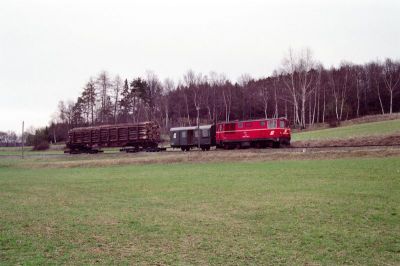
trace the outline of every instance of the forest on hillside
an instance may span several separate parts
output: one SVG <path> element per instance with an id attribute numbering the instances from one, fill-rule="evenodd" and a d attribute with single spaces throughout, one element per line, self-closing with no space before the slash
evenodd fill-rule
<path id="1" fill-rule="evenodd" d="M 256 79 L 247 74 L 242 75 L 236 83 L 230 80 L 223 74 L 212 72 L 206 75 L 189 70 L 185 73 L 180 81 L 176 83 L 171 79 L 160 80 L 154 72 L 147 72 L 145 77 L 123 78 L 118 75 L 112 76 L 104 70 L 96 76 L 88 78 L 87 83 L 82 85 L 82 91 L 75 101 L 59 101 L 57 114 L 49 126 L 40 130 L 51 141 L 56 142 L 65 140 L 68 130 L 75 127 L 155 120 L 166 133 L 172 126 L 188 126 L 196 124 L 198 114 L 201 125 L 221 121 L 242 120 L 277 117 L 287 117 L 291 122 L 292 127 L 302 129 L 320 123 L 338 124 L 342 121 L 366 115 L 391 113 L 400 111 L 400 61 L 388 58 L 383 61 L 372 61 L 361 65 L 343 61 L 339 66 L 326 68 L 314 58 L 309 48 L 298 51 L 289 50 L 288 54 L 282 61 L 282 65 L 269 76 Z"/>

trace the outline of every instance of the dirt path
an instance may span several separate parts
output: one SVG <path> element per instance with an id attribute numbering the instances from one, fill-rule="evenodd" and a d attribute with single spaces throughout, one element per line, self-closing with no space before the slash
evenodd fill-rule
<path id="1" fill-rule="evenodd" d="M 9 162 L 3 164 L 4 168 L 10 165 L 25 168 L 59 168 L 82 167 L 103 167 L 117 165 L 142 164 L 150 164 L 155 163 L 159 164 L 182 163 L 198 163 L 248 161 L 265 161 L 288 160 L 309 160 L 349 158 L 354 157 L 360 158 L 377 157 L 389 157 L 398 156 L 400 159 L 400 145 L 393 147 L 370 147 L 352 148 L 348 147 L 338 148 L 302 148 L 280 149 L 257 149 L 235 150 L 213 150 L 206 152 L 198 151 L 182 152 L 177 150 L 173 151 L 154 153 L 149 153 L 143 152 L 131 154 L 121 153 L 117 153 L 86 155 L 67 155 L 36 158 L 18 159 L 9 160 Z"/>

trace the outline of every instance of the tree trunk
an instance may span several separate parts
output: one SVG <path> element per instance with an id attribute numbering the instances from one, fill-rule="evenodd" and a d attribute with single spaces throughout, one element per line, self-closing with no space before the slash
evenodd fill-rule
<path id="1" fill-rule="evenodd" d="M 359 79 L 357 78 L 356 88 L 357 104 L 356 112 L 356 116 L 359 117 L 360 101 L 360 90 Z"/>
<path id="2" fill-rule="evenodd" d="M 306 124 L 305 123 L 305 109 L 306 97 L 305 88 L 303 88 L 301 102 L 301 126 L 304 130 Z"/>
<path id="3" fill-rule="evenodd" d="M 385 113 L 382 101 L 380 92 L 380 88 L 378 82 L 377 83 L 377 92 L 380 105 L 382 114 L 386 114 Z"/>
<path id="4" fill-rule="evenodd" d="M 389 113 L 392 114 L 392 111 L 393 107 L 392 109 L 393 105 L 393 90 L 390 90 L 390 109 Z"/>
<path id="5" fill-rule="evenodd" d="M 191 125 L 189 110 L 188 101 L 186 93 L 184 93 L 186 108 L 187 118 L 189 125 L 190 127 Z"/>
<path id="6" fill-rule="evenodd" d="M 287 102 L 285 99 L 284 103 L 285 101 L 285 117 L 288 118 L 288 113 L 287 106 Z"/>
<path id="7" fill-rule="evenodd" d="M 322 123 L 325 123 L 325 119 L 326 103 L 326 89 L 324 85 L 323 94 L 323 106 L 322 119 Z"/>

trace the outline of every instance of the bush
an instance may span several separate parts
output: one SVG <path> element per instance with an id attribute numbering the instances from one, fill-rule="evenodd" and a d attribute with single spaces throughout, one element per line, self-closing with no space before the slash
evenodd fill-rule
<path id="1" fill-rule="evenodd" d="M 336 127 L 340 126 L 340 121 L 339 121 L 335 119 L 331 119 L 327 121 L 330 128 L 331 127 Z"/>
<path id="2" fill-rule="evenodd" d="M 49 146 L 49 142 L 45 141 L 42 141 L 34 145 L 33 150 L 37 151 L 41 151 L 49 149 L 50 145 Z"/>
<path id="3" fill-rule="evenodd" d="M 34 135 L 32 134 L 27 136 L 27 144 L 31 142 L 33 146 L 33 150 L 37 151 L 41 150 L 45 150 L 49 149 L 49 138 L 48 129 L 47 127 L 45 128 L 37 129 Z M 29 142 L 28 140 L 29 137 Z"/>

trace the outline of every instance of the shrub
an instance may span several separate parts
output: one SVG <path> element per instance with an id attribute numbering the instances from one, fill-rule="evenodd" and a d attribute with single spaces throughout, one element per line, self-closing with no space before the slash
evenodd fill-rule
<path id="1" fill-rule="evenodd" d="M 335 127 L 340 126 L 340 121 L 339 121 L 335 119 L 331 119 L 327 121 L 330 128 L 331 127 Z"/>
<path id="2" fill-rule="evenodd" d="M 49 146 L 49 142 L 45 141 L 42 141 L 34 145 L 33 150 L 38 151 L 40 151 L 49 149 L 50 145 Z"/>

